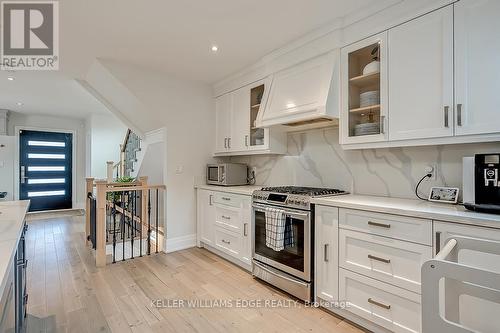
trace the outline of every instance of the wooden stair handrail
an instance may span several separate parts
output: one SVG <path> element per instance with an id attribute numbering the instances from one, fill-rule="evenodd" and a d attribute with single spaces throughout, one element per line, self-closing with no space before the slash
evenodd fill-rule
<path id="1" fill-rule="evenodd" d="M 124 139 L 123 143 L 121 147 L 121 152 L 125 152 L 125 151 L 129 138 L 132 131 L 129 129 L 128 129 Z"/>
<path id="2" fill-rule="evenodd" d="M 108 187 L 105 192 L 114 192 L 131 191 L 142 190 L 159 189 L 166 190 L 166 186 L 164 185 L 148 185 L 146 186 L 133 186 L 125 187 L 127 186 L 121 187 L 122 186 L 114 187 Z"/>

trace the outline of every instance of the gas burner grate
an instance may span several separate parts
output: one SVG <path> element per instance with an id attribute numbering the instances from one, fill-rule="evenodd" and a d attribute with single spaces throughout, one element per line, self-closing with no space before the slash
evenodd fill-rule
<path id="1" fill-rule="evenodd" d="M 346 194 L 347 192 L 337 189 L 323 188 L 309 187 L 287 186 L 280 186 L 278 187 L 266 187 L 262 188 L 262 191 L 279 193 L 290 194 L 305 195 L 313 197 L 318 196 L 324 196 L 333 195 Z"/>

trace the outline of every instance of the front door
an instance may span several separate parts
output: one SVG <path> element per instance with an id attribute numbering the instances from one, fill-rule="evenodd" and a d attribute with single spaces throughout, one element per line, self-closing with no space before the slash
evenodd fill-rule
<path id="1" fill-rule="evenodd" d="M 66 133 L 47 132 L 26 130 L 21 130 L 19 134 L 20 140 L 20 158 L 19 173 L 20 177 L 19 196 L 20 200 L 31 200 L 30 211 L 36 211 L 62 209 L 72 208 L 72 134 Z"/>

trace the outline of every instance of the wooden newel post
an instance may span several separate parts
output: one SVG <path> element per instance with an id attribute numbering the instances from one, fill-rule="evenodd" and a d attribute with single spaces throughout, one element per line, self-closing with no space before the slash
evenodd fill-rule
<path id="1" fill-rule="evenodd" d="M 107 161 L 107 180 L 109 183 L 113 182 L 113 176 L 114 166 L 114 162 L 112 161 Z"/>
<path id="2" fill-rule="evenodd" d="M 90 243 L 90 242 L 87 237 L 90 235 L 90 223 L 91 215 L 90 217 L 91 209 L 90 204 L 91 204 L 90 200 L 88 197 L 89 193 L 93 193 L 93 190 L 94 178 L 86 178 L 86 191 L 85 195 L 86 199 L 85 223 L 85 229 L 86 233 L 85 235 L 86 243 L 87 247 Z"/>
<path id="3" fill-rule="evenodd" d="M 96 189 L 97 187 L 96 196 L 96 247 L 95 258 L 97 267 L 102 267 L 106 265 L 106 236 L 105 238 L 106 230 L 106 200 L 107 180 L 100 180 L 96 182 Z"/>

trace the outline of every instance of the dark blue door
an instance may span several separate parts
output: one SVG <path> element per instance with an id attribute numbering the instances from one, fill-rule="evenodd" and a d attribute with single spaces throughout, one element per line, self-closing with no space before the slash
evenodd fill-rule
<path id="1" fill-rule="evenodd" d="M 19 134 L 20 140 L 20 167 L 19 171 L 20 179 L 20 199 L 23 200 L 27 199 L 31 200 L 30 211 L 34 211 L 64 209 L 72 208 L 72 134 L 64 133 L 47 132 L 26 130 L 21 130 Z"/>

